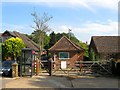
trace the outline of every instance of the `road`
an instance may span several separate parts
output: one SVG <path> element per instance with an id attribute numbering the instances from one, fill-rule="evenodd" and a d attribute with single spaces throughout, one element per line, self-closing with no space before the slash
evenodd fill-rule
<path id="1" fill-rule="evenodd" d="M 5 88 L 7 83 L 12 82 L 14 79 L 15 78 L 3 77 L 0 76 L 0 89 L 3 88 Z"/>
<path id="2" fill-rule="evenodd" d="M 24 77 L 16 79 L 9 80 L 8 78 L 7 80 L 5 79 L 6 80 L 3 79 L 4 82 L 2 83 L 6 84 L 5 88 L 117 88 L 119 87 L 119 83 L 118 78 L 104 77 L 82 77 L 76 78 L 56 76 L 35 76 L 31 78 L 29 77 Z"/>

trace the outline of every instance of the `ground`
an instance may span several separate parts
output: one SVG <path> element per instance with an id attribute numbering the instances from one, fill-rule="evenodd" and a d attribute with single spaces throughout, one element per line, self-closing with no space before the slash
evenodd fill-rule
<path id="1" fill-rule="evenodd" d="M 2 80 L 3 84 L 3 88 L 118 88 L 120 84 L 120 82 L 118 78 L 114 77 L 87 77 L 89 76 L 85 77 L 87 76 L 83 77 L 83 76 L 78 77 L 68 76 L 70 77 L 66 76 L 68 77 L 64 76 L 50 76 L 46 75 L 42 76 L 42 75 L 40 76 L 33 76 L 32 78 L 30 77 L 13 78 L 3 78 Z"/>

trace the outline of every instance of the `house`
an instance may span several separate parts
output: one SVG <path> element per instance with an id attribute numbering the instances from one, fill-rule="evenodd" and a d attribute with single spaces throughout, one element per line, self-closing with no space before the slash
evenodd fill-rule
<path id="1" fill-rule="evenodd" d="M 2 39 L 2 43 L 3 42 L 7 39 L 13 37 L 17 37 L 22 39 L 28 49 L 29 48 L 36 50 L 34 51 L 39 51 L 39 46 L 33 41 L 23 34 L 20 33 L 16 31 L 10 32 L 12 31 L 5 31 L 4 33 L 0 34 Z"/>
<path id="2" fill-rule="evenodd" d="M 100 60 L 98 61 L 107 60 L 113 60 L 109 62 L 111 62 L 110 68 L 111 66 L 112 72 L 113 74 L 117 74 L 120 75 L 120 46 L 119 44 L 120 40 L 120 36 L 92 36 L 91 41 L 89 46 L 89 50 L 90 54 L 92 60 Z"/>
<path id="3" fill-rule="evenodd" d="M 7 31 L 7 30 L 1 34 L 0 35 L 1 35 L 0 38 L 0 43 L 4 42 L 5 40 L 11 38 L 12 37 L 16 37 L 21 38 L 24 43 L 26 46 L 26 48 L 29 48 L 34 50 L 37 57 L 40 55 L 38 55 L 39 47 L 34 41 L 33 41 L 27 37 L 27 36 L 16 31 L 10 32 L 12 31 Z M 4 56 L 2 56 L 3 61 L 4 60 Z"/>
<path id="4" fill-rule="evenodd" d="M 92 56 L 92 59 L 95 60 L 110 60 L 112 58 L 116 60 L 116 61 L 120 59 L 120 52 L 119 43 L 120 37 L 118 36 L 92 36 L 91 41 L 89 47 L 90 56 Z"/>
<path id="5" fill-rule="evenodd" d="M 74 65 L 76 61 L 84 60 L 83 59 L 84 53 L 84 49 L 78 45 L 73 42 L 65 36 L 63 36 L 60 40 L 53 45 L 48 51 L 50 52 L 52 57 L 53 57 L 53 59 L 58 65 L 61 64 L 61 66 L 61 67 L 66 68 L 70 66 L 68 65 Z M 62 66 L 63 63 L 65 65 Z"/>

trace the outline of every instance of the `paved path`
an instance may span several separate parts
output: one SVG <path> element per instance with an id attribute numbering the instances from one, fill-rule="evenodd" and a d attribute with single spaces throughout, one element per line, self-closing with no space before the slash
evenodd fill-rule
<path id="1" fill-rule="evenodd" d="M 77 88 L 118 88 L 120 83 L 119 82 L 117 78 L 112 78 L 100 77 L 96 77 L 98 78 L 92 77 L 93 78 L 87 77 L 71 78 L 65 77 L 53 76 L 49 77 L 51 76 L 33 76 L 32 78 L 28 77 L 25 77 L 11 80 L 11 81 L 6 84 L 6 88 L 72 88 L 70 87 Z"/>

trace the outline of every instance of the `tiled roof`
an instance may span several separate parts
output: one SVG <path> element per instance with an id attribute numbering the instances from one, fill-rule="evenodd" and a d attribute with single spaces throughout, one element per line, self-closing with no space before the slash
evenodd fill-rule
<path id="1" fill-rule="evenodd" d="M 49 49 L 49 51 L 77 51 L 75 50 L 79 51 L 83 51 L 85 50 L 78 45 L 69 40 L 66 36 L 63 36 L 58 42 Z"/>
<path id="2" fill-rule="evenodd" d="M 93 36 L 92 39 L 95 45 L 96 49 L 98 53 L 109 53 L 107 52 L 112 53 L 116 53 L 120 52 L 120 36 Z"/>
<path id="3" fill-rule="evenodd" d="M 39 50 L 39 46 L 33 41 L 23 34 L 21 34 L 18 32 L 14 31 L 13 33 L 18 37 L 22 39 L 25 44 L 28 48 L 32 48 L 38 51 Z"/>
<path id="4" fill-rule="evenodd" d="M 21 38 L 27 47 L 27 48 L 31 48 L 37 51 L 39 50 L 39 46 L 33 41 L 23 34 L 19 33 L 20 32 L 12 31 L 14 32 L 6 31 L 9 32 L 10 34 L 10 35 Z M 3 34 L 6 32 L 5 30 L 5 32 Z"/>

